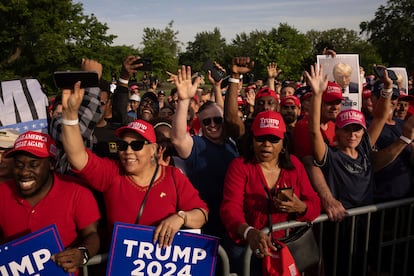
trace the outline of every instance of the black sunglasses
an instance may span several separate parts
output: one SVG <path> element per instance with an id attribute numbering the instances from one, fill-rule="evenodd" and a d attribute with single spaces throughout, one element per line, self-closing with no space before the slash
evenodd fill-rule
<path id="1" fill-rule="evenodd" d="M 133 149 L 131 150 L 138 151 L 142 150 L 142 149 L 145 144 L 149 144 L 149 142 L 145 140 L 146 141 L 140 141 L 138 140 L 132 141 L 129 143 L 127 143 L 126 141 L 120 140 L 122 141 L 117 141 L 117 147 L 118 151 L 126 151 L 129 145 Z"/>
<path id="2" fill-rule="evenodd" d="M 273 143 L 277 143 L 282 139 L 276 136 L 270 135 L 264 135 L 262 136 L 255 136 L 254 138 L 256 142 L 262 143 L 266 141 L 270 141 L 268 142 L 275 144 Z"/>
<path id="3" fill-rule="evenodd" d="M 215 124 L 222 124 L 223 122 L 223 118 L 221 117 L 209 117 L 211 118 L 206 118 L 202 120 L 203 125 L 207 126 L 211 124 L 213 120 Z"/>

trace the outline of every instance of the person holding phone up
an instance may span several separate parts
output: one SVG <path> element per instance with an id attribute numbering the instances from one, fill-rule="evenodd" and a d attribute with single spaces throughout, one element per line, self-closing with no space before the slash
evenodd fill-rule
<path id="1" fill-rule="evenodd" d="M 243 260 L 245 248 L 248 244 L 256 256 L 260 259 L 269 254 L 267 249 L 277 250 L 271 243 L 271 238 L 260 230 L 269 226 L 269 211 L 272 224 L 290 220 L 311 221 L 317 217 L 321 211 L 320 199 L 312 187 L 302 163 L 294 156 L 290 155 L 287 149 L 287 142 L 285 137 L 286 127 L 281 114 L 275 111 L 264 111 L 257 114 L 247 137 L 246 148 L 243 152 L 244 156 L 234 159 L 228 168 L 224 184 L 223 200 L 221 206 L 221 218 L 231 240 L 226 245 L 234 272 L 243 267 Z M 271 236 L 276 239 L 284 236 L 284 231 L 273 231 Z M 252 265 L 253 269 L 262 266 Z M 236 271 L 241 276 L 242 271 Z"/>

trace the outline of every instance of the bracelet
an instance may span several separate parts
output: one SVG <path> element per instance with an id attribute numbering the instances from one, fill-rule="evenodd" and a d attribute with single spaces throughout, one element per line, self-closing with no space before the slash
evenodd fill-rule
<path id="1" fill-rule="evenodd" d="M 409 144 L 413 141 L 412 140 L 402 135 L 398 138 L 407 144 Z"/>
<path id="2" fill-rule="evenodd" d="M 119 78 L 118 81 L 123 84 L 127 84 L 128 86 L 129 80 L 124 79 L 120 78 Z"/>
<path id="3" fill-rule="evenodd" d="M 381 92 L 381 97 L 386 98 L 387 98 L 387 99 L 392 97 L 393 92 L 393 88 L 389 88 L 387 89 L 383 88 Z"/>
<path id="4" fill-rule="evenodd" d="M 66 125 L 71 126 L 79 124 L 79 119 L 73 120 L 62 119 L 61 121 L 63 125 Z"/>
<path id="5" fill-rule="evenodd" d="M 245 230 L 243 236 L 244 240 L 247 240 L 247 236 L 249 231 L 255 228 L 251 226 L 248 226 Z"/>
<path id="6" fill-rule="evenodd" d="M 228 80 L 229 83 L 240 83 L 240 79 L 230 78 Z"/>

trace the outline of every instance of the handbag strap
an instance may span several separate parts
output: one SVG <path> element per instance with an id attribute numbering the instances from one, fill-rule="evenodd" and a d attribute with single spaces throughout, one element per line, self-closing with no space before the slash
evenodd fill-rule
<path id="1" fill-rule="evenodd" d="M 260 184 L 261 182 L 263 189 L 264 187 L 265 194 L 267 201 L 268 213 L 267 211 L 269 227 L 270 233 L 274 232 L 273 231 L 272 228 L 273 222 L 272 224 L 271 209 L 271 196 L 269 191 L 262 178 L 263 177 L 259 177 L 260 179 Z M 257 164 L 256 166 L 258 166 Z"/>
<path id="2" fill-rule="evenodd" d="M 158 171 L 159 167 L 159 165 L 157 162 L 156 167 L 154 173 L 152 177 L 149 185 L 142 202 L 140 208 L 140 209 L 135 221 L 135 224 L 139 224 L 140 219 L 143 213 L 144 208 L 148 197 L 148 195 L 151 189 Z"/>

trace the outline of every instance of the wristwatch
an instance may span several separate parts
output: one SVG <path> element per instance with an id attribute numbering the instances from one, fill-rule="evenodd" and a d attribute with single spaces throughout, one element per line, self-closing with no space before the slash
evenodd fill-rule
<path id="1" fill-rule="evenodd" d="M 87 263 L 89 259 L 89 253 L 87 248 L 83 246 L 79 247 L 78 246 L 78 250 L 80 250 L 82 254 L 83 258 L 83 263 L 82 263 L 83 265 L 87 264 Z"/>
<path id="2" fill-rule="evenodd" d="M 181 210 L 176 214 L 184 220 L 184 226 L 186 225 L 187 221 L 187 213 L 185 211 Z"/>

